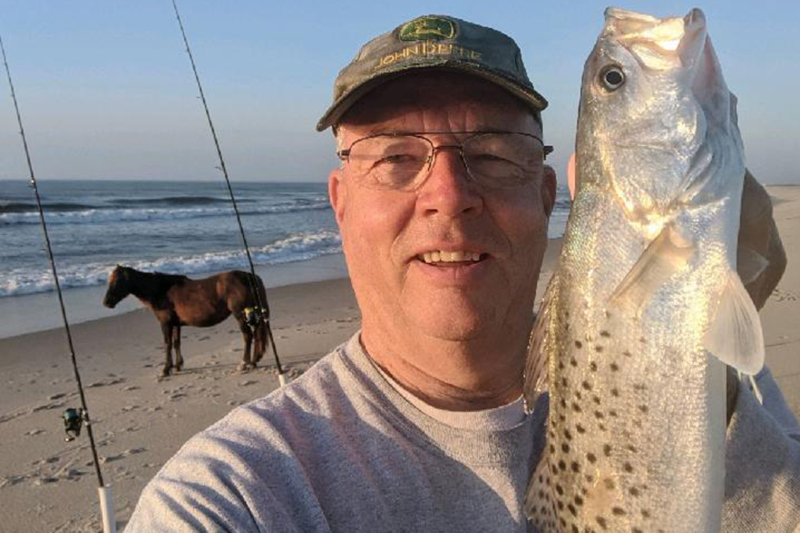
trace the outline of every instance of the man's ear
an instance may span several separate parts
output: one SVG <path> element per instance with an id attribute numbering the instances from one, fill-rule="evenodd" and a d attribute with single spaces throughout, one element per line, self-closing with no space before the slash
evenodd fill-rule
<path id="1" fill-rule="evenodd" d="M 345 212 L 347 186 L 343 181 L 342 170 L 337 168 L 331 171 L 328 184 L 329 200 L 334 211 L 337 224 L 341 227 Z"/>
<path id="2" fill-rule="evenodd" d="M 542 188 L 541 193 L 543 203 L 546 214 L 549 218 L 554 208 L 556 193 L 556 174 L 554 169 L 548 165 L 544 165 L 543 170 L 543 175 L 541 183 Z"/>

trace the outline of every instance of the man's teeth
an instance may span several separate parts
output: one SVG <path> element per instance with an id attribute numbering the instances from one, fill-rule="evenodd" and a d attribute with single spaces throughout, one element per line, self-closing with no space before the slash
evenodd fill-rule
<path id="1" fill-rule="evenodd" d="M 454 251 L 450 252 L 446 251 L 425 252 L 422 256 L 425 263 L 450 262 L 458 262 L 469 261 L 476 262 L 480 260 L 481 254 L 477 252 L 461 251 Z"/>

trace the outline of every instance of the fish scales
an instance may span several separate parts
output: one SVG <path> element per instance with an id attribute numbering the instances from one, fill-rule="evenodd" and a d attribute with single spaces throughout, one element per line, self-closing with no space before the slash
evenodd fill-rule
<path id="1" fill-rule="evenodd" d="M 685 17 L 661 19 L 612 8 L 606 11 L 606 25 L 585 65 L 576 147 L 577 188 L 557 270 L 548 288 L 533 336 L 526 377 L 526 401 L 532 406 L 545 389 L 549 395 L 547 446 L 532 476 L 526 498 L 526 511 L 537 531 L 578 533 L 607 531 L 688 533 L 720 531 L 724 473 L 726 363 L 753 374 L 763 362 L 763 344 L 756 311 L 736 273 L 736 244 L 744 169 L 743 148 L 736 121 L 735 98 L 727 90 L 700 11 L 695 9 Z"/>

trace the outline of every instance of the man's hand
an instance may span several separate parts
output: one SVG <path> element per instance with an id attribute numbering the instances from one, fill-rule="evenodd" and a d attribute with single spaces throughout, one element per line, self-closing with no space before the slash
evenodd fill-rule
<path id="1" fill-rule="evenodd" d="M 766 190 L 759 184 L 748 170 L 745 176 L 742 199 L 738 245 L 737 270 L 757 309 L 761 309 L 779 281 L 786 267 L 786 255 L 772 215 L 772 203 Z"/>

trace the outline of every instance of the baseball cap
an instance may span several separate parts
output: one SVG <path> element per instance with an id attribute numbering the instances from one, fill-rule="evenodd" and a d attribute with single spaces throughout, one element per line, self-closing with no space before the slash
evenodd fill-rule
<path id="1" fill-rule="evenodd" d="M 499 85 L 518 98 L 538 115 L 547 105 L 547 100 L 536 91 L 527 74 L 519 48 L 513 39 L 497 30 L 445 15 L 426 15 L 414 19 L 373 39 L 363 46 L 352 61 L 340 71 L 334 84 L 333 102 L 316 125 L 317 131 L 322 131 L 337 123 L 341 117 L 357 100 L 379 85 L 393 78 L 423 69 L 453 70 L 468 73 Z"/>

